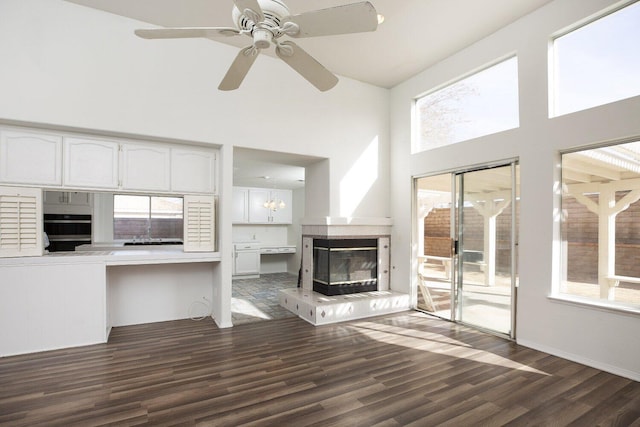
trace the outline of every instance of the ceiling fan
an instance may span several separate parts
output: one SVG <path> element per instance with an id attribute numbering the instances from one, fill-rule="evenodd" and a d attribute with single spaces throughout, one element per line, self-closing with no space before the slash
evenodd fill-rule
<path id="1" fill-rule="evenodd" d="M 299 46 L 291 41 L 280 39 L 285 35 L 294 38 L 299 38 L 334 35 L 372 31 L 376 30 L 378 23 L 378 15 L 373 5 L 368 1 L 312 11 L 295 15 L 291 15 L 287 6 L 280 0 L 234 0 L 232 15 L 236 28 L 228 27 L 196 27 L 145 29 L 136 30 L 134 34 L 146 39 L 197 38 L 220 38 L 244 35 L 252 38 L 252 44 L 242 49 L 237 56 L 217 89 L 228 91 L 239 87 L 261 50 L 268 48 L 274 44 L 276 55 L 321 91 L 329 90 L 337 84 L 338 78 L 323 66 Z"/>

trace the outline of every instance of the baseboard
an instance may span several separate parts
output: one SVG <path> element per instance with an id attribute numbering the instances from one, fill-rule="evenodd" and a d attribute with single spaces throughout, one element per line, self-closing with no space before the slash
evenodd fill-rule
<path id="1" fill-rule="evenodd" d="M 526 340 L 517 339 L 517 344 L 526 347 L 543 352 L 594 368 L 616 375 L 630 379 L 634 381 L 640 382 L 640 372 L 636 372 L 598 361 L 587 358 L 583 356 L 563 351 L 556 348 L 542 345 Z"/>

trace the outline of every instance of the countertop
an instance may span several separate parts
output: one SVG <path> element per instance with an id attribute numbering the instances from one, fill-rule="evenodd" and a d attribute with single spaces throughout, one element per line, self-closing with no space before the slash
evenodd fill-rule
<path id="1" fill-rule="evenodd" d="M 173 263 L 216 262 L 221 260 L 220 252 L 183 252 L 182 246 L 172 245 L 165 246 L 155 246 L 143 248 L 128 249 L 104 250 L 87 250 L 71 252 L 60 252 L 48 253 L 42 256 L 4 258 L 0 258 L 0 266 L 68 264 L 91 263 L 104 264 L 108 266 L 127 265 L 162 264 Z"/>

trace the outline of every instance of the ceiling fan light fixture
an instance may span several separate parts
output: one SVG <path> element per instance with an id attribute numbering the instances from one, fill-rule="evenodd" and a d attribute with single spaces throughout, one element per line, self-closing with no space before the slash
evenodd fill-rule
<path id="1" fill-rule="evenodd" d="M 270 46 L 273 39 L 273 34 L 271 31 L 264 29 L 255 29 L 253 32 L 253 46 L 258 49 L 265 49 Z"/>

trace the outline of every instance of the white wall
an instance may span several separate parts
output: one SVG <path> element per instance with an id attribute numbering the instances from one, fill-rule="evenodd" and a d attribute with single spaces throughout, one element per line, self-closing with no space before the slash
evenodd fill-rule
<path id="1" fill-rule="evenodd" d="M 548 119 L 547 76 L 548 43 L 551 35 L 616 3 L 608 0 L 557 0 L 392 89 L 391 102 L 392 176 L 391 180 L 394 229 L 392 245 L 393 288 L 408 292 L 414 288 L 415 265 L 411 265 L 412 255 L 411 178 L 509 158 L 519 158 L 521 167 L 521 194 L 519 258 L 520 284 L 517 309 L 517 339 L 519 343 L 635 379 L 640 381 L 640 351 L 640 317 L 574 305 L 549 299 L 552 285 L 559 277 L 556 265 L 560 256 L 555 249 L 558 235 L 558 225 L 555 221 L 554 210 L 559 204 L 554 190 L 559 180 L 559 151 L 579 146 L 640 136 L 640 96 L 630 99 L 553 119 Z M 518 53 L 520 88 L 520 128 L 446 147 L 411 155 L 411 114 L 412 100 L 422 93 L 514 52 Z"/>
<path id="2" fill-rule="evenodd" d="M 205 142 L 331 158 L 331 188 L 336 190 L 363 151 L 377 138 L 380 163 L 375 171 L 379 178 L 351 214 L 355 216 L 387 216 L 388 206 L 380 202 L 388 197 L 388 91 L 345 78 L 331 91 L 321 93 L 278 59 L 264 55 L 260 56 L 239 90 L 228 92 L 218 91 L 217 86 L 238 52 L 237 48 L 211 41 L 198 39 L 166 40 L 143 40 L 133 34 L 134 29 L 150 25 L 58 0 L 3 0 L 0 4 L 0 56 L 4 65 L 0 69 L 0 118 L 14 120 Z M 331 205 L 331 215 L 337 215 L 345 209 Z M 332 199 L 339 204 L 340 194 L 335 194 Z"/>
<path id="3" fill-rule="evenodd" d="M 217 86 L 237 53 L 237 48 L 206 40 L 143 40 L 134 36 L 132 30 L 149 25 L 59 0 L 1 0 L 0 8 L 0 120 L 4 121 L 97 131 L 108 134 L 117 133 L 209 143 L 221 146 L 221 183 L 219 213 L 221 264 L 215 269 L 214 300 L 213 313 L 219 323 L 230 324 L 231 272 L 231 230 L 232 146 L 239 146 L 329 158 L 322 174 L 309 174 L 306 178 L 308 188 L 324 190 L 306 194 L 306 212 L 320 213 L 324 216 L 384 217 L 389 215 L 388 199 L 389 195 L 389 91 L 345 78 L 331 91 L 321 93 L 278 59 L 261 55 L 238 91 L 218 92 Z M 357 180 L 351 166 L 374 146 L 377 161 L 367 179 Z M 358 196 L 340 194 L 346 188 Z"/>

